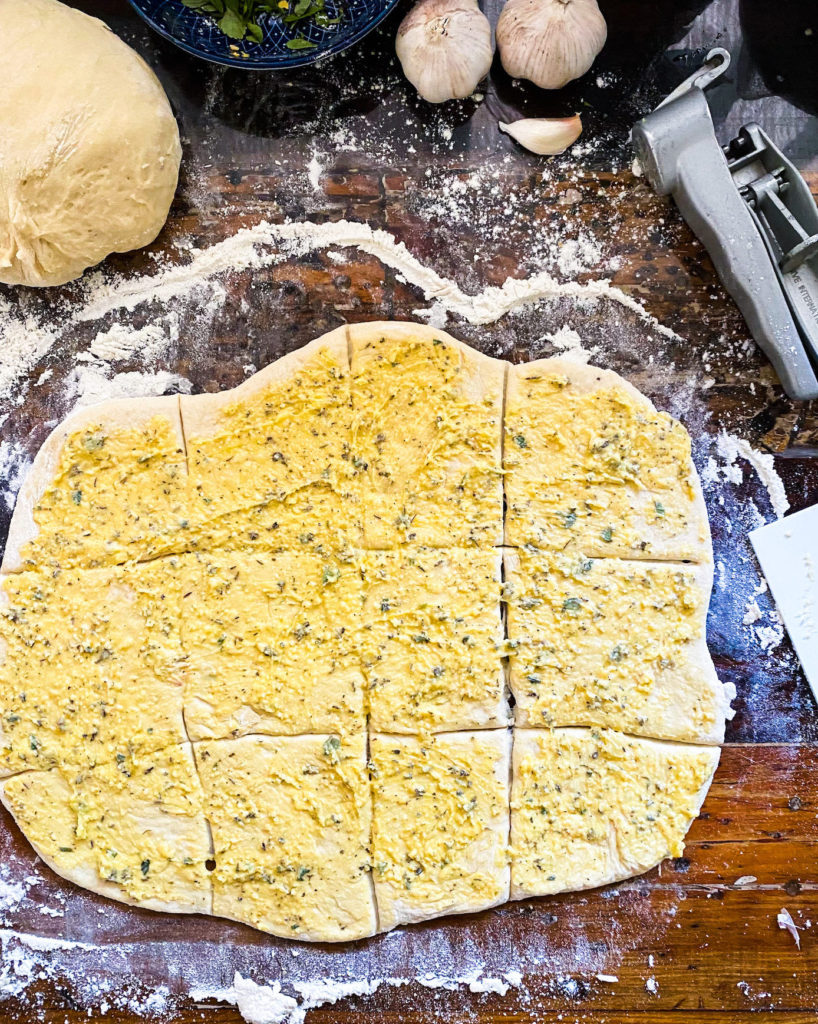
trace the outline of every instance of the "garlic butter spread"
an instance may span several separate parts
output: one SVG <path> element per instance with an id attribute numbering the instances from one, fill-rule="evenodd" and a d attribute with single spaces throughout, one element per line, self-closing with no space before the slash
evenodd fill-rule
<path id="1" fill-rule="evenodd" d="M 355 559 L 324 558 L 309 549 L 262 554 L 218 552 L 189 556 L 185 566 L 181 616 L 181 634 L 186 656 L 185 685 L 185 720 L 192 739 L 217 738 L 258 732 L 288 734 L 336 731 L 344 734 L 364 730 L 364 681 L 357 649 L 362 602 L 362 580 Z"/>
<path id="2" fill-rule="evenodd" d="M 487 731 L 438 735 L 423 739 L 375 733 L 371 737 L 372 778 L 374 817 L 373 844 L 373 873 L 381 922 L 385 927 L 446 913 L 459 907 L 491 906 L 508 898 L 507 824 L 508 820 L 508 757 L 505 731 Z"/>
<path id="3" fill-rule="evenodd" d="M 361 556 L 364 602 L 358 645 L 367 683 L 371 728 L 387 732 L 421 732 L 505 725 L 508 717 L 505 703 L 501 607 L 500 556 L 497 550 L 419 549 L 366 553 Z"/>
<path id="4" fill-rule="evenodd" d="M 48 864 L 65 877 L 107 896 L 159 910 L 211 913 L 301 940 L 343 941 L 442 914 L 480 910 L 519 897 L 599 884 L 645 870 L 679 849 L 714 769 L 728 703 L 703 644 L 710 575 L 709 535 L 684 430 L 612 374 L 555 360 L 515 368 L 473 352 L 441 332 L 415 324 L 363 324 L 341 329 L 278 361 L 228 394 L 110 403 L 75 415 L 47 440 L 20 497 L 0 578 L 0 797 Z"/>
<path id="5" fill-rule="evenodd" d="M 470 358 L 468 353 L 446 342 L 413 325 L 408 325 L 391 336 L 380 333 L 352 345 L 353 451 L 363 497 L 366 547 L 389 548 L 408 543 L 436 547 L 490 546 L 502 542 L 501 421 L 504 365 L 493 360 Z"/>
<path id="6" fill-rule="evenodd" d="M 349 739 L 333 735 L 285 737 L 246 737 L 236 740 L 205 741 L 195 745 L 213 837 L 216 868 L 213 874 L 213 912 L 286 937 L 321 937 L 326 941 L 339 941 L 375 931 L 375 914 L 371 895 L 370 858 L 371 805 L 366 762 L 366 739 L 360 732 Z"/>
<path id="7" fill-rule="evenodd" d="M 0 776 L 21 771 L 67 765 L 83 767 L 109 763 L 133 753 L 151 752 L 186 740 L 182 714 L 183 655 L 180 644 L 181 559 L 173 558 L 84 571 L 73 569 L 15 573 L 3 579 L 0 601 L 4 655 L 0 667 Z"/>
<path id="8" fill-rule="evenodd" d="M 588 888 L 639 873 L 666 856 L 680 856 L 685 832 L 698 810 L 702 788 L 708 784 L 718 758 L 718 749 L 690 748 L 636 738 L 605 730 L 568 729 L 548 731 L 519 729 L 515 746 L 511 801 L 512 887 L 516 896 Z"/>
<path id="9" fill-rule="evenodd" d="M 5 796 L 18 822 L 48 863 L 75 872 L 79 881 L 108 895 L 160 909 L 211 911 L 210 881 L 205 863 L 212 853 L 204 814 L 201 788 L 188 743 L 141 755 L 119 754 L 113 762 L 90 768 L 63 767 L 22 773 L 5 782 Z"/>
<path id="10" fill-rule="evenodd" d="M 718 686 L 702 687 L 708 661 L 704 641 L 706 610 L 699 566 L 592 558 L 576 552 L 565 553 L 521 549 L 506 552 L 505 597 L 507 602 L 510 681 L 524 723 L 535 726 L 602 725 L 632 733 L 691 741 L 714 732 L 725 713 Z"/>
<path id="11" fill-rule="evenodd" d="M 157 416 L 135 427 L 90 422 L 86 427 L 66 437 L 54 475 L 32 511 L 40 532 L 35 547 L 30 548 L 25 562 L 27 568 L 82 566 L 86 568 L 148 558 L 179 548 L 187 525 L 185 457 L 181 437 L 169 417 Z"/>
<path id="12" fill-rule="evenodd" d="M 319 547 L 333 551 L 346 544 L 361 545 L 360 509 L 353 494 L 352 407 L 346 352 L 325 347 L 303 361 L 299 352 L 276 363 L 238 388 L 236 395 L 202 395 L 182 400 L 182 416 L 188 453 L 190 525 L 197 546 L 205 550 L 243 546 L 260 550 Z"/>
<path id="13" fill-rule="evenodd" d="M 619 387 L 581 388 L 564 376 L 518 367 L 512 373 L 505 420 L 506 515 L 506 542 L 560 550 L 570 547 L 588 556 L 701 560 L 709 534 L 706 521 L 698 513 L 690 456 L 690 439 L 683 427 L 665 414 L 657 412 L 645 400 Z"/>

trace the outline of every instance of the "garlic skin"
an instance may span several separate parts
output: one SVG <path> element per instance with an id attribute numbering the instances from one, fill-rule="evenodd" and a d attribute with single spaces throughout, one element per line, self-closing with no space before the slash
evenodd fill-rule
<path id="1" fill-rule="evenodd" d="M 490 68 L 493 57 L 490 22 L 478 7 L 477 0 L 420 0 L 399 25 L 396 40 L 396 52 L 406 77 L 415 87 L 422 98 L 433 104 L 469 97 Z"/>
<path id="2" fill-rule="evenodd" d="M 532 152 L 541 155 L 557 155 L 563 152 L 578 139 L 582 131 L 582 123 L 578 114 L 568 118 L 552 119 L 522 119 L 510 124 L 499 122 L 499 129 L 513 138 L 522 146 Z"/>
<path id="3" fill-rule="evenodd" d="M 514 78 L 528 79 L 542 89 L 558 89 L 587 72 L 607 39 L 607 26 L 596 0 L 507 0 L 497 24 L 496 37 L 504 69 Z"/>

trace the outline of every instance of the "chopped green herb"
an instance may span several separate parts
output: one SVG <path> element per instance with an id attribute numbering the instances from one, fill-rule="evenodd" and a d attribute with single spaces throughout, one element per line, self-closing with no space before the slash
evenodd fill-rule
<path id="1" fill-rule="evenodd" d="M 105 436 L 100 434 L 92 434 L 86 436 L 83 440 L 83 446 L 87 452 L 92 453 L 99 450 L 105 444 Z"/>
<path id="2" fill-rule="evenodd" d="M 150 860 L 146 859 L 142 861 L 140 866 L 143 877 L 147 877 L 148 873 L 150 869 Z"/>
<path id="3" fill-rule="evenodd" d="M 322 582 L 324 586 L 326 586 L 337 581 L 340 576 L 340 572 L 337 567 L 331 566 L 326 566 L 323 571 Z"/>
<path id="4" fill-rule="evenodd" d="M 574 614 L 581 610 L 581 603 L 579 599 L 575 597 L 566 598 L 562 607 L 562 611 Z"/>
<path id="5" fill-rule="evenodd" d="M 612 541 L 613 530 L 610 526 L 601 532 L 601 537 L 604 542 L 609 543 L 613 542 Z"/>
<path id="6" fill-rule="evenodd" d="M 79 505 L 82 501 L 82 490 L 76 490 L 72 492 L 71 497 L 74 504 Z"/>
<path id="7" fill-rule="evenodd" d="M 301 865 L 298 869 L 296 877 L 297 877 L 297 881 L 302 881 L 311 874 L 311 869 Z"/>
<path id="8" fill-rule="evenodd" d="M 341 746 L 341 741 L 339 737 L 331 734 L 323 743 L 323 752 L 325 756 L 329 757 L 333 764 L 338 762 L 338 752 Z"/>
<path id="9" fill-rule="evenodd" d="M 577 520 L 577 515 L 575 509 L 571 509 L 566 512 L 558 512 L 557 515 L 562 519 L 564 528 L 569 529 L 573 527 Z"/>
<path id="10" fill-rule="evenodd" d="M 663 517 L 665 514 L 665 509 L 662 503 L 658 501 L 655 501 L 654 504 L 656 515 L 659 517 Z"/>
<path id="11" fill-rule="evenodd" d="M 627 656 L 627 650 L 623 647 L 617 644 L 610 652 L 609 656 L 611 661 L 618 662 Z"/>
<path id="12" fill-rule="evenodd" d="M 527 439 L 523 434 L 518 434 L 513 437 L 514 442 L 519 448 L 524 449 L 528 447 Z"/>
<path id="13" fill-rule="evenodd" d="M 250 39 L 255 42 L 261 42 L 264 34 L 258 20 L 262 15 L 272 13 L 281 13 L 276 0 L 182 0 L 184 6 L 199 13 L 213 18 L 222 32 L 230 38 L 238 40 Z"/>

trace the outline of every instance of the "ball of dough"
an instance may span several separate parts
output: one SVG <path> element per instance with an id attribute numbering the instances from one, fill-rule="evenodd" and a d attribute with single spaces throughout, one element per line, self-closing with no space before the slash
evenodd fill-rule
<path id="1" fill-rule="evenodd" d="M 156 237 L 165 222 L 177 183 L 181 151 L 177 125 L 162 86 L 145 62 L 100 21 L 53 0 L 0 0 L 0 81 L 4 86 L 0 111 L 0 283 L 51 287 L 73 280 L 110 253 L 128 251 L 146 245 Z"/>

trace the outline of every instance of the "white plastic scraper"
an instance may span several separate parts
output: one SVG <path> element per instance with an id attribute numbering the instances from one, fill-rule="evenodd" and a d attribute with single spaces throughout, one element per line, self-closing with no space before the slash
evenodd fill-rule
<path id="1" fill-rule="evenodd" d="M 815 697 L 818 702 L 818 504 L 753 531 L 749 536 L 780 613 Z"/>

